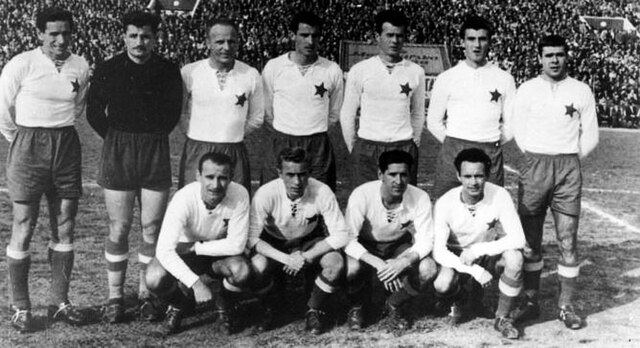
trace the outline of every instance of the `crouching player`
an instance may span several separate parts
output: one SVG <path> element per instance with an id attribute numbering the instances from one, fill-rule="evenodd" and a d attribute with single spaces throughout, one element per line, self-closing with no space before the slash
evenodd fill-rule
<path id="1" fill-rule="evenodd" d="M 511 339 L 519 339 L 519 331 L 514 326 L 509 314 L 514 300 L 521 291 L 523 258 L 522 251 L 525 245 L 524 234 L 517 214 L 509 193 L 502 187 L 486 182 L 491 166 L 491 161 L 487 154 L 476 148 L 462 150 L 454 160 L 458 178 L 462 185 L 449 191 L 436 202 L 434 213 L 434 258 L 442 266 L 434 284 L 437 296 L 451 305 L 450 321 L 455 324 L 462 318 L 461 306 L 464 291 L 462 285 L 464 280 L 469 278 L 463 275 L 470 275 L 483 287 L 489 286 L 494 274 L 498 273 L 497 268 L 504 268 L 498 286 L 500 293 L 494 326 L 504 337 Z M 500 237 L 497 232 L 498 222 L 505 234 Z"/>
<path id="2" fill-rule="evenodd" d="M 349 233 L 335 196 L 328 185 L 309 177 L 310 171 L 308 159 L 304 150 L 300 148 L 285 148 L 279 153 L 277 167 L 279 178 L 271 181 L 258 189 L 252 201 L 251 220 L 248 245 L 253 256 L 251 260 L 257 281 L 261 288 L 258 292 L 265 308 L 263 320 L 258 325 L 258 330 L 266 330 L 270 328 L 277 293 L 273 288 L 273 279 L 281 271 L 292 276 L 304 271 L 309 278 L 317 275 L 307 304 L 306 329 L 314 334 L 323 332 L 324 301 L 337 290 L 336 286 L 343 275 L 344 261 L 342 254 L 338 250 L 347 245 Z M 325 232 L 325 225 L 328 232 L 328 237 Z"/>
<path id="3" fill-rule="evenodd" d="M 409 323 L 401 312 L 401 306 L 435 277 L 437 270 L 434 260 L 426 256 L 431 252 L 433 243 L 431 203 L 427 193 L 412 185 L 408 184 L 413 160 L 409 153 L 398 150 L 383 152 L 379 158 L 378 180 L 366 183 L 356 188 L 350 196 L 346 213 L 346 218 L 353 237 L 345 249 L 348 256 L 347 263 L 348 296 L 352 306 L 348 316 L 348 326 L 355 331 L 363 326 L 363 301 L 371 288 L 371 272 L 375 272 L 387 291 L 392 293 L 385 304 L 393 328 L 403 329 L 408 328 Z"/>
<path id="4" fill-rule="evenodd" d="M 247 239 L 249 220 L 249 196 L 247 191 L 242 185 L 232 182 L 232 166 L 230 158 L 225 154 L 207 153 L 199 159 L 197 180 L 176 192 L 168 206 L 159 236 L 155 257 L 148 266 L 146 276 L 147 286 L 151 292 L 169 304 L 166 317 L 166 329 L 169 334 L 177 332 L 186 307 L 193 305 L 194 300 L 198 305 L 214 300 L 216 313 L 216 327 L 225 335 L 231 330 L 228 310 L 232 308 L 233 292 L 240 292 L 239 288 L 247 285 L 250 272 L 249 260 L 242 255 Z M 213 281 L 218 282 L 222 278 L 222 290 L 214 296 L 210 286 Z"/>

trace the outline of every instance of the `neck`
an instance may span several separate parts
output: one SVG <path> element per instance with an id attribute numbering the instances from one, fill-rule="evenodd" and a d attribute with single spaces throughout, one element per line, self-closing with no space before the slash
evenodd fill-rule
<path id="1" fill-rule="evenodd" d="M 565 79 L 568 75 L 566 73 L 556 78 L 554 78 L 544 74 L 541 75 L 543 79 L 549 82 L 553 83 L 557 83 Z"/>
<path id="2" fill-rule="evenodd" d="M 289 57 L 291 61 L 298 65 L 308 65 L 313 63 L 318 60 L 318 56 L 317 54 L 309 56 L 305 55 L 303 55 L 295 51 L 292 51 Z"/>
<path id="3" fill-rule="evenodd" d="M 381 60 L 386 63 L 397 63 L 401 61 L 403 57 L 399 56 L 393 56 L 387 55 L 383 53 L 381 53 L 378 55 Z"/>
<path id="4" fill-rule="evenodd" d="M 465 59 L 466 64 L 472 68 L 476 69 L 484 66 L 489 62 L 485 59 L 480 62 L 476 62 L 469 59 Z"/>
<path id="5" fill-rule="evenodd" d="M 61 61 L 65 60 L 69 57 L 71 53 L 67 51 L 62 54 L 63 55 L 59 57 L 55 57 L 51 52 L 47 52 L 46 50 L 42 49 L 41 50 L 44 54 L 46 56 L 52 60 L 55 61 Z"/>
<path id="6" fill-rule="evenodd" d="M 151 58 L 151 54 L 141 58 L 139 57 L 135 57 L 127 53 L 128 56 L 130 60 L 137 64 L 144 64 L 150 60 Z"/>
<path id="7" fill-rule="evenodd" d="M 206 209 L 210 210 L 214 210 L 217 206 L 222 200 L 223 199 L 218 199 L 220 200 L 215 200 L 208 202 L 203 200 L 204 206 L 205 204 Z"/>
<path id="8" fill-rule="evenodd" d="M 462 191 L 461 194 L 461 199 L 463 203 L 470 205 L 474 205 L 476 204 L 483 199 L 484 195 L 482 194 L 476 197 L 477 196 L 471 196 Z"/>
<path id="9" fill-rule="evenodd" d="M 211 57 L 210 57 L 208 61 L 209 61 L 209 65 L 214 69 L 225 72 L 232 70 L 235 64 L 235 60 L 232 61 L 228 63 L 222 63 L 215 60 Z"/>
<path id="10" fill-rule="evenodd" d="M 394 209 L 398 207 L 402 202 L 402 196 L 397 197 L 390 194 L 386 193 L 382 190 L 381 191 L 381 199 L 383 206 L 387 209 Z"/>

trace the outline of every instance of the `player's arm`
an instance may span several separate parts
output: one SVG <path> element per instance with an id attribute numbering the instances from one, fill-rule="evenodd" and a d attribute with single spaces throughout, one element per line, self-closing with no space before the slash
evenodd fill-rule
<path id="1" fill-rule="evenodd" d="M 362 228 L 365 219 L 366 205 L 366 197 L 362 195 L 360 190 L 356 189 L 352 193 L 349 199 L 346 211 L 346 220 L 350 235 L 349 242 L 345 248 L 345 253 L 349 256 L 357 260 L 359 260 L 373 267 L 377 270 L 385 268 L 386 262 L 380 258 L 368 252 L 361 243 L 358 242 L 358 236 Z"/>
<path id="2" fill-rule="evenodd" d="M 599 140 L 599 134 L 596 113 L 595 99 L 591 91 L 585 86 L 584 107 L 580 113 L 581 132 L 579 138 L 579 157 L 582 158 L 586 157 L 590 152 L 594 150 Z"/>
<path id="3" fill-rule="evenodd" d="M 328 187 L 323 187 L 319 192 L 318 200 L 321 205 L 321 213 L 328 230 L 329 234 L 325 239 L 317 243 L 310 249 L 302 253 L 303 256 L 308 263 L 331 251 L 340 249 L 346 246 L 349 241 L 349 232 L 343 215 L 340 209 L 334 194 Z"/>
<path id="4" fill-rule="evenodd" d="M 20 88 L 21 82 L 26 71 L 14 58 L 6 64 L 0 76 L 0 132 L 8 142 L 12 142 L 17 131 L 17 127 L 15 123 L 15 101 Z"/>
<path id="5" fill-rule="evenodd" d="M 413 132 L 413 140 L 418 147 L 420 146 L 421 138 L 424 127 L 425 121 L 425 76 L 424 71 L 420 66 L 418 77 L 418 85 L 411 95 L 410 106 L 410 115 Z"/>
<path id="6" fill-rule="evenodd" d="M 355 143 L 356 131 L 355 127 L 356 119 L 356 114 L 360 105 L 362 89 L 360 74 L 358 70 L 352 68 L 347 77 L 345 88 L 344 98 L 340 114 L 340 123 L 342 132 L 348 151 L 351 152 Z"/>
<path id="7" fill-rule="evenodd" d="M 159 102 L 161 107 L 157 109 L 164 115 L 158 115 L 161 117 L 161 121 L 160 121 L 164 131 L 168 134 L 173 130 L 180 120 L 182 111 L 183 91 L 183 82 L 180 74 L 180 70 L 172 64 L 165 72 L 164 90 L 162 94 L 163 96 Z"/>
<path id="8" fill-rule="evenodd" d="M 329 103 L 328 126 L 330 127 L 334 126 L 339 120 L 340 116 L 340 111 L 342 107 L 344 99 L 344 83 L 343 74 L 342 70 L 338 67 L 334 65 L 335 69 L 332 69 L 332 82 L 333 88 L 329 92 Z"/>
<path id="9" fill-rule="evenodd" d="M 444 141 L 446 129 L 445 122 L 445 116 L 448 99 L 448 93 L 446 83 L 441 75 L 436 78 L 433 86 L 427 114 L 427 128 L 438 141 L 442 143 Z"/>
<path id="10" fill-rule="evenodd" d="M 247 192 L 243 191 L 244 197 L 238 199 L 237 204 L 228 223 L 227 232 L 227 236 L 221 239 L 195 243 L 195 252 L 197 255 L 216 256 L 227 256 L 240 255 L 244 250 L 247 243 L 249 224 L 249 197 Z"/>
<path id="11" fill-rule="evenodd" d="M 94 71 L 89 88 L 87 97 L 86 114 L 87 120 L 90 125 L 98 135 L 103 138 L 106 136 L 109 127 L 106 112 L 108 101 L 108 87 L 107 89 L 108 73 L 105 65 L 98 65 Z"/>
<path id="12" fill-rule="evenodd" d="M 192 83 L 191 72 L 194 64 L 189 64 L 184 66 L 181 70 L 182 84 L 183 84 L 182 91 L 182 103 L 180 123 L 179 122 L 180 129 L 185 135 L 188 134 L 189 129 L 189 125 L 191 113 L 191 87 Z"/>
<path id="13" fill-rule="evenodd" d="M 511 128 L 512 128 L 515 141 L 521 151 L 525 151 L 523 144 L 526 135 L 527 119 L 527 99 L 536 97 L 533 95 L 529 95 L 526 90 L 526 84 L 517 89 L 513 102 L 511 105 Z"/>
<path id="14" fill-rule="evenodd" d="M 260 76 L 256 69 L 251 68 L 251 73 L 252 89 L 249 96 L 247 118 L 245 125 L 245 136 L 262 126 L 264 118 L 265 101 L 263 84 Z"/>
<path id="15" fill-rule="evenodd" d="M 76 95 L 75 100 L 74 114 L 76 119 L 81 118 L 86 110 L 86 102 L 89 85 L 89 66 L 83 58 L 83 72 L 81 77 L 78 82 L 80 84 L 79 89 Z"/>
<path id="16" fill-rule="evenodd" d="M 274 80 L 275 79 L 274 72 L 273 61 L 269 61 L 265 66 L 262 73 L 263 90 L 264 98 L 264 125 L 269 129 L 273 129 L 274 113 L 273 115 Z"/>
<path id="17" fill-rule="evenodd" d="M 514 78 L 510 76 L 505 91 L 505 93 L 503 101 L 501 119 L 502 119 L 501 126 L 501 144 L 505 144 L 513 139 L 514 136 L 513 131 L 513 105 L 515 97 L 516 90 Z"/>

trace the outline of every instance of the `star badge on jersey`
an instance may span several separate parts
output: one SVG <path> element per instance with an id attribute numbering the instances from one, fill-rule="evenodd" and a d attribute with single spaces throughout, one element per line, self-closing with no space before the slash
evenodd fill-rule
<path id="1" fill-rule="evenodd" d="M 403 94 L 404 94 L 408 97 L 411 91 L 412 91 L 412 87 L 411 89 L 408 82 L 404 84 L 401 84 L 400 86 L 401 90 L 400 93 Z"/>
<path id="2" fill-rule="evenodd" d="M 408 222 L 402 223 L 401 222 L 400 228 L 403 230 L 409 228 L 411 225 L 412 227 L 413 221 L 411 220 L 406 221 Z"/>
<path id="3" fill-rule="evenodd" d="M 569 115 L 567 116 L 573 117 L 573 115 L 576 111 L 577 113 L 577 109 L 575 108 L 573 103 L 569 104 L 571 105 L 565 105 L 566 111 L 565 110 L 565 115 Z"/>
<path id="4" fill-rule="evenodd" d="M 223 225 L 225 229 L 228 228 L 229 223 L 230 219 L 223 219 Z"/>
<path id="5" fill-rule="evenodd" d="M 235 104 L 235 105 L 239 105 L 239 106 L 243 107 L 247 99 L 245 93 L 240 94 L 242 95 L 236 95 L 237 100 Z"/>
<path id="6" fill-rule="evenodd" d="M 319 95 L 322 99 L 324 96 L 324 95 L 328 90 L 325 88 L 324 83 L 323 81 L 320 85 L 314 85 L 314 86 L 316 90 L 314 95 Z"/>
<path id="7" fill-rule="evenodd" d="M 491 97 L 490 102 L 498 102 L 500 97 L 503 95 L 496 89 L 494 91 L 490 91 Z"/>
<path id="8" fill-rule="evenodd" d="M 487 222 L 488 228 L 486 229 L 491 229 L 495 228 L 495 227 L 498 222 L 498 220 L 499 219 L 495 218 L 489 222 Z"/>
<path id="9" fill-rule="evenodd" d="M 76 77 L 75 81 L 71 81 L 70 83 L 71 83 L 73 89 L 72 92 L 75 93 L 79 92 L 80 85 L 77 78 Z"/>

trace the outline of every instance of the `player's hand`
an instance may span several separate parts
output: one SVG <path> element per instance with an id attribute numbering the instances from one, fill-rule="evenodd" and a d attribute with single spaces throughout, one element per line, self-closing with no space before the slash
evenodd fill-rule
<path id="1" fill-rule="evenodd" d="M 491 274 L 486 270 L 477 264 L 472 266 L 471 274 L 478 283 L 484 288 L 489 287 L 493 278 Z"/>
<path id="2" fill-rule="evenodd" d="M 476 260 L 478 258 L 476 254 L 469 248 L 465 249 L 464 249 L 460 255 L 460 259 L 462 263 L 469 266 L 473 264 Z"/>
<path id="3" fill-rule="evenodd" d="M 297 251 L 290 254 L 284 268 L 285 273 L 292 275 L 296 274 L 304 267 L 305 263 L 305 259 L 302 255 L 300 251 Z"/>
<path id="4" fill-rule="evenodd" d="M 182 255 L 182 254 L 195 253 L 195 243 L 193 242 L 179 242 L 175 249 L 177 254 Z"/>
<path id="5" fill-rule="evenodd" d="M 377 275 L 380 281 L 385 282 L 391 281 L 393 279 L 398 277 L 410 264 L 407 259 L 401 258 L 395 258 L 386 261 L 385 267 L 378 271 Z"/>
<path id="6" fill-rule="evenodd" d="M 202 279 L 198 279 L 194 284 L 192 288 L 194 295 L 195 300 L 197 304 L 203 304 L 212 301 L 212 294 L 211 290 L 205 283 Z"/>
<path id="7" fill-rule="evenodd" d="M 386 290 L 390 292 L 396 292 L 403 288 L 404 286 L 403 282 L 399 279 L 395 278 L 391 280 L 383 283 Z"/>

